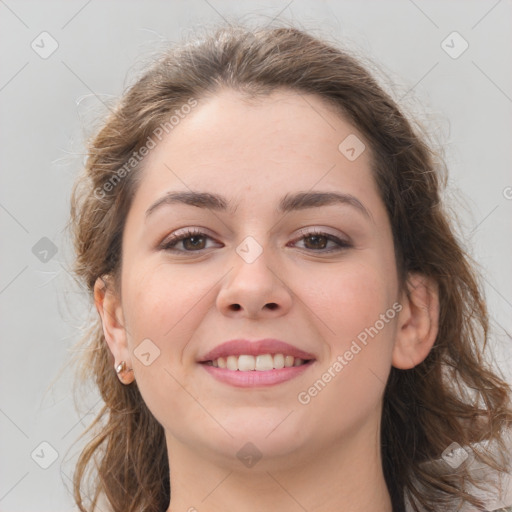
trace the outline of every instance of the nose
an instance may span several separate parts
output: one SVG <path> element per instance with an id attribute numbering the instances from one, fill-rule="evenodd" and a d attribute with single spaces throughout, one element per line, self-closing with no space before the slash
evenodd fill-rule
<path id="1" fill-rule="evenodd" d="M 251 247 L 252 257 L 247 257 L 242 248 L 234 254 L 232 268 L 228 273 L 225 281 L 217 297 L 217 307 L 225 316 L 242 317 L 254 319 L 280 316 L 288 312 L 292 303 L 292 293 L 283 277 L 283 272 L 273 267 L 269 249 L 259 249 L 254 258 L 254 247 Z"/>

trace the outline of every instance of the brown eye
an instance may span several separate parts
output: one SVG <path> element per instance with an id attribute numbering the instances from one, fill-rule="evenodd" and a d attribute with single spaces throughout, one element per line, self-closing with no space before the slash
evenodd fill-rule
<path id="1" fill-rule="evenodd" d="M 328 253 L 340 251 L 351 247 L 351 244 L 331 234 L 319 231 L 305 232 L 302 237 L 296 240 L 309 240 L 309 242 L 305 242 L 305 249 L 315 252 L 324 253 Z M 334 248 L 326 249 L 330 241 L 334 244 Z"/>
<path id="2" fill-rule="evenodd" d="M 171 236 L 167 241 L 163 242 L 159 248 L 171 252 L 199 252 L 206 249 L 207 241 L 213 239 L 203 232 L 196 230 L 190 230 L 178 235 Z M 341 251 L 353 246 L 351 244 L 329 233 L 319 231 L 305 232 L 302 237 L 294 241 L 294 243 L 300 240 L 304 240 L 304 249 L 322 254 Z M 182 248 L 176 248 L 180 243 Z M 328 250 L 329 243 L 331 243 L 331 248 Z"/>
<path id="3" fill-rule="evenodd" d="M 306 248 L 311 249 L 325 249 L 326 245 L 328 244 L 329 240 L 326 236 L 322 235 L 310 235 L 306 237 L 304 237 L 304 240 L 309 240 L 312 246 Z"/>
<path id="4" fill-rule="evenodd" d="M 205 249 L 204 245 L 205 243 L 206 237 L 198 235 L 195 235 L 190 237 L 184 238 L 180 241 L 183 241 L 183 247 L 189 249 L 195 250 L 196 249 Z"/>
<path id="5" fill-rule="evenodd" d="M 212 238 L 202 232 L 194 230 L 190 230 L 181 234 L 172 236 L 160 246 L 160 249 L 172 252 L 197 252 L 206 249 L 206 241 Z M 175 247 L 181 243 L 182 245 L 182 249 L 176 249 Z"/>

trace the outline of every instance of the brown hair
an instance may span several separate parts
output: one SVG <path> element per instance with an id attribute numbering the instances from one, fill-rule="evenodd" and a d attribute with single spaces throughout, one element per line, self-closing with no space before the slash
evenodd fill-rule
<path id="1" fill-rule="evenodd" d="M 283 88 L 320 97 L 358 129 L 371 147 L 374 176 L 391 223 L 401 285 L 405 283 L 409 272 L 420 272 L 438 282 L 440 298 L 440 319 L 438 336 L 428 358 L 409 371 L 392 368 L 384 395 L 381 434 L 383 470 L 395 510 L 404 510 L 404 494 L 416 510 L 467 501 L 476 506 L 483 506 L 467 485 L 479 485 L 464 464 L 451 471 L 442 472 L 424 463 L 437 458 L 453 442 L 466 447 L 484 440 L 493 440 L 503 449 L 503 431 L 511 423 L 510 388 L 484 361 L 483 353 L 488 337 L 488 316 L 471 260 L 459 243 L 440 202 L 440 187 L 445 185 L 440 161 L 390 97 L 358 61 L 335 45 L 293 27 L 249 29 L 231 25 L 168 50 L 125 94 L 90 144 L 84 172 L 73 187 L 70 222 L 76 255 L 73 271 L 92 296 L 96 278 L 102 277 L 119 292 L 123 226 L 143 168 L 143 159 L 120 176 L 119 172 L 175 110 L 193 99 L 200 100 L 226 86 L 252 97 Z M 94 435 L 80 455 L 74 477 L 74 497 L 81 511 L 92 510 L 103 492 L 115 512 L 164 512 L 170 501 L 169 470 L 163 429 L 146 407 L 135 382 L 125 387 L 118 381 L 98 317 L 83 338 L 82 379 L 94 377 L 105 405 L 85 433 Z M 90 509 L 85 507 L 82 484 L 91 465 L 95 469 Z M 506 469 L 496 456 L 475 449 L 475 458 L 501 471 Z"/>

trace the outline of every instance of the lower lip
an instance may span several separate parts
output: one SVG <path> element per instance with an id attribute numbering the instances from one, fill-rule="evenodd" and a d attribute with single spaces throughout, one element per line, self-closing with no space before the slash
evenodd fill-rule
<path id="1" fill-rule="evenodd" d="M 263 371 L 254 370 L 250 371 L 229 370 L 225 368 L 220 368 L 205 364 L 201 364 L 207 372 L 219 381 L 237 387 L 262 387 L 275 385 L 287 381 L 304 373 L 314 362 L 314 359 L 302 365 Z"/>

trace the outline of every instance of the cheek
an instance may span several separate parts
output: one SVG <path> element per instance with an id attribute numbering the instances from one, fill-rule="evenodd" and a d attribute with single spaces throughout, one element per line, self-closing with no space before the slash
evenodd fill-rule
<path id="1" fill-rule="evenodd" d="M 395 339 L 397 311 L 400 307 L 396 302 L 395 274 L 380 264 L 362 261 L 354 264 L 347 264 L 343 271 L 332 273 L 317 284 L 322 284 L 322 291 L 313 296 L 313 306 L 328 329 L 322 332 L 330 355 L 321 365 L 301 397 L 301 404 L 310 401 L 306 406 L 330 411 L 333 433 L 339 428 L 350 428 L 360 426 L 371 415 L 378 411 L 391 366 L 392 351 Z"/>
<path id="2" fill-rule="evenodd" d="M 183 338 L 185 328 L 190 319 L 210 300 L 208 293 L 215 279 L 210 275 L 203 276 L 199 270 L 193 270 L 191 266 L 185 269 L 171 269 L 166 262 L 152 267 L 133 267 L 126 277 L 126 287 L 123 282 L 123 303 L 126 309 L 132 331 L 141 335 L 155 338 L 155 342 L 161 344 L 163 350 L 172 340 L 172 348 L 180 350 L 180 342 Z"/>
<path id="3" fill-rule="evenodd" d="M 378 262 L 376 264 L 361 257 L 360 261 L 349 261 L 334 270 L 332 268 L 324 273 L 304 276 L 308 284 L 304 291 L 310 308 L 324 323 L 327 329 L 326 338 L 331 340 L 333 346 L 343 347 L 347 339 L 356 337 L 359 333 L 372 326 L 391 308 L 397 297 L 396 277 L 395 273 Z"/>
<path id="4" fill-rule="evenodd" d="M 123 307 L 127 324 L 129 346 L 132 357 L 132 363 L 138 386 L 146 404 L 157 418 L 165 409 L 164 404 L 172 404 L 179 409 L 190 402 L 190 395 L 182 388 L 188 384 L 189 374 L 193 369 L 191 363 L 195 354 L 192 340 L 197 339 L 197 333 L 215 301 L 215 289 L 214 285 L 225 272 L 202 271 L 192 265 L 173 268 L 168 262 L 155 265 L 126 265 L 126 273 L 123 277 Z M 149 352 L 149 362 L 147 356 L 138 357 Z M 202 412 L 197 410 L 198 416 Z"/>
<path id="5" fill-rule="evenodd" d="M 186 366 L 183 359 L 189 342 L 197 328 L 198 319 L 206 314 L 205 309 L 209 297 L 205 295 L 211 287 L 211 279 L 199 279 L 197 271 L 192 279 L 188 273 L 171 272 L 168 265 L 159 265 L 151 267 L 133 266 L 128 269 L 128 264 L 123 283 L 123 307 L 127 324 L 128 338 L 133 367 L 138 388 L 147 406 L 161 424 L 166 425 L 169 418 L 169 411 L 177 411 L 187 417 L 187 423 L 203 420 L 201 409 L 194 406 L 194 402 L 186 389 L 187 377 L 183 370 Z"/>

